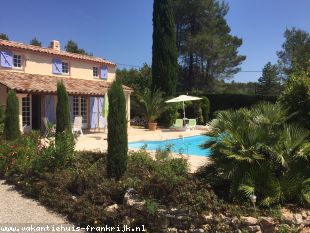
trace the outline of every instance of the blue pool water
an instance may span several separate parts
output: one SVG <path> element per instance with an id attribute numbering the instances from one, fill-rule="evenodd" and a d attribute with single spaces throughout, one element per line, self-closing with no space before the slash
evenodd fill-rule
<path id="1" fill-rule="evenodd" d="M 197 136 L 187 137 L 181 138 L 162 141 L 144 141 L 132 142 L 128 144 L 129 148 L 134 149 L 139 149 L 145 146 L 146 146 L 146 150 L 154 150 L 163 149 L 167 147 L 167 146 L 171 146 L 171 148 L 172 152 L 186 155 L 205 156 L 209 156 L 211 152 L 210 149 L 203 149 L 199 146 L 203 144 L 211 137 L 208 136 L 201 135 Z"/>

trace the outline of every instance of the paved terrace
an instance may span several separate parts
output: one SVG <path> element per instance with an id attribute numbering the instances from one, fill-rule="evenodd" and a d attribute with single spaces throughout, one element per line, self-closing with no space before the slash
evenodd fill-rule
<path id="1" fill-rule="evenodd" d="M 140 128 L 135 128 L 131 127 L 128 131 L 128 142 L 140 141 L 163 140 L 174 139 L 179 138 L 183 136 L 184 137 L 199 135 L 204 134 L 207 130 L 201 130 L 183 131 L 179 131 L 167 129 L 159 129 L 155 131 L 150 131 L 146 129 Z M 88 132 L 78 138 L 76 146 L 76 149 L 80 151 L 86 150 L 97 151 L 107 151 L 107 132 L 100 131 L 102 132 Z M 191 172 L 194 172 L 198 168 L 208 162 L 208 158 L 201 156 L 188 156 L 184 155 L 188 160 L 190 167 Z"/>

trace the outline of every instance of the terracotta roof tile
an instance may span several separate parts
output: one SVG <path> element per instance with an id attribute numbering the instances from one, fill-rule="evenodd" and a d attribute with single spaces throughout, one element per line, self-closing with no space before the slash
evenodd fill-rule
<path id="1" fill-rule="evenodd" d="M 16 90 L 17 92 L 28 93 L 38 93 L 55 94 L 56 90 L 57 82 L 62 80 L 66 87 L 67 91 L 69 95 L 82 95 L 97 96 L 101 96 L 105 94 L 107 89 L 112 84 L 103 80 L 90 80 L 74 78 L 67 78 L 55 76 L 44 75 L 34 74 L 30 74 L 8 71 L 0 71 L 0 83 L 8 87 L 8 88 Z M 122 86 L 125 91 L 132 91 L 132 89 L 126 86 Z"/>
<path id="2" fill-rule="evenodd" d="M 17 42 L 9 41 L 0 39 L 0 47 L 5 47 L 18 49 L 35 52 L 47 54 L 49 54 L 62 57 L 71 58 L 87 61 L 97 62 L 103 64 L 114 66 L 116 66 L 116 64 L 104 59 L 97 57 L 72 53 L 64 51 L 58 51 L 54 49 L 50 48 L 45 48 L 37 46 L 29 45 Z"/>

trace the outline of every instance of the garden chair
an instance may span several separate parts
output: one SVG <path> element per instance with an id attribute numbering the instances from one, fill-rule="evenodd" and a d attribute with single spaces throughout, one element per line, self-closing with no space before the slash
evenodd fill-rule
<path id="1" fill-rule="evenodd" d="M 79 132 L 82 136 L 83 135 L 82 126 L 82 120 L 83 120 L 82 116 L 77 116 L 74 118 L 74 122 L 72 128 L 72 133 L 74 134 Z"/>
<path id="2" fill-rule="evenodd" d="M 44 116 L 43 121 L 45 129 L 44 137 L 52 136 L 56 133 L 56 129 L 55 125 L 48 121 L 49 120 L 45 117 Z"/>
<path id="3" fill-rule="evenodd" d="M 190 130 L 194 130 L 196 126 L 197 122 L 196 119 L 189 119 L 188 121 L 188 125 L 187 126 Z"/>
<path id="4" fill-rule="evenodd" d="M 174 129 L 181 129 L 182 128 L 183 130 L 183 120 L 181 119 L 176 119 L 175 123 L 174 124 L 171 128 Z"/>

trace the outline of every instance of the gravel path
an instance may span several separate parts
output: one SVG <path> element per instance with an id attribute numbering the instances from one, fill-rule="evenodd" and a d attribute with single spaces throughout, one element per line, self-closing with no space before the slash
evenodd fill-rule
<path id="1" fill-rule="evenodd" d="M 31 199 L 26 198 L 16 191 L 12 186 L 5 184 L 6 181 L 0 180 L 0 224 L 7 223 L 15 224 L 28 223 L 32 223 L 56 224 L 67 223 L 67 221 L 62 217 L 56 214 L 49 211 L 44 207 L 37 202 Z"/>

